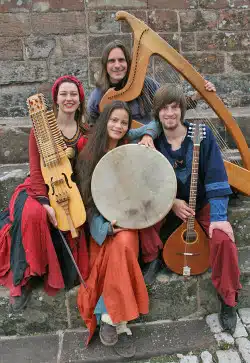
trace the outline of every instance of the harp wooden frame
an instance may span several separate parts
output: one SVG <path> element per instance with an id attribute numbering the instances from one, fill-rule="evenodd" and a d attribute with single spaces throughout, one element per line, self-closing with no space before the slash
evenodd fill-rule
<path id="1" fill-rule="evenodd" d="M 243 167 L 238 166 L 228 161 L 224 161 L 230 185 L 246 195 L 250 195 L 250 152 L 246 140 L 233 116 L 215 92 L 206 91 L 204 87 L 204 79 L 185 58 L 174 49 L 156 33 L 143 22 L 132 15 L 124 11 L 120 11 L 116 13 L 116 20 L 126 20 L 133 30 L 134 36 L 134 42 L 131 67 L 128 80 L 124 88 L 118 91 L 110 88 L 103 97 L 100 104 L 100 110 L 102 110 L 105 104 L 110 103 L 114 100 L 122 100 L 126 102 L 137 98 L 141 93 L 143 87 L 150 58 L 154 54 L 160 56 L 170 64 L 199 92 L 222 121 L 235 142 L 241 155 Z M 138 122 L 133 126 L 138 127 Z"/>

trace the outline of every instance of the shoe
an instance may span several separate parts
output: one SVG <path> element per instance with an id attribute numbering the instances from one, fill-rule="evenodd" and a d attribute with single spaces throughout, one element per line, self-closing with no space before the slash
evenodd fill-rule
<path id="1" fill-rule="evenodd" d="M 160 270 L 162 266 L 162 263 L 160 259 L 156 259 L 151 262 L 147 263 L 143 271 L 144 280 L 147 285 L 151 285 L 155 282 L 157 274 Z"/>
<path id="2" fill-rule="evenodd" d="M 21 287 L 21 296 L 11 296 L 10 299 L 10 311 L 11 313 L 15 313 L 22 312 L 26 307 L 31 297 L 31 295 L 32 291 L 30 287 L 26 285 L 26 286 Z"/>
<path id="3" fill-rule="evenodd" d="M 116 327 L 109 324 L 105 323 L 101 321 L 100 326 L 99 336 L 101 341 L 103 345 L 108 346 L 112 346 L 116 344 L 118 340 L 118 335 L 116 329 Z"/>
<path id="4" fill-rule="evenodd" d="M 236 307 L 232 307 L 228 305 L 220 298 L 221 304 L 221 308 L 219 316 L 219 320 L 222 327 L 224 331 L 229 332 L 232 336 L 234 333 L 236 328 L 237 322 L 237 320 Z"/>
<path id="5" fill-rule="evenodd" d="M 136 352 L 136 348 L 135 348 L 133 339 L 132 335 L 128 335 L 127 333 L 122 333 L 118 335 L 118 341 L 114 347 L 113 348 L 114 350 L 118 355 L 127 358 L 133 358 Z"/>

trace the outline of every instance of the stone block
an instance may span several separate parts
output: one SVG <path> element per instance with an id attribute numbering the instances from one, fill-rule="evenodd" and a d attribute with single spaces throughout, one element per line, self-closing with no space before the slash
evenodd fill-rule
<path id="1" fill-rule="evenodd" d="M 242 274 L 240 278 L 240 281 L 242 285 L 242 289 L 240 291 L 239 297 L 239 301 L 237 307 L 238 309 L 247 308 L 250 306 L 250 277 L 247 275 Z"/>
<path id="2" fill-rule="evenodd" d="M 9 36 L 18 37 L 28 35 L 31 33 L 31 23 L 29 15 L 24 13 L 13 14 L 11 13 L 0 13 L 0 33 L 2 37 Z"/>
<path id="3" fill-rule="evenodd" d="M 228 216 L 229 220 L 231 223 L 234 230 L 235 238 L 238 247 L 242 247 L 249 246 L 250 242 L 250 219 L 249 221 L 250 213 L 250 209 L 245 206 L 245 209 L 243 206 L 242 208 L 238 207 L 233 208 L 233 207 L 229 208 L 228 212 Z"/>
<path id="4" fill-rule="evenodd" d="M 13 0 L 4 0 L 0 2 L 0 13 L 9 12 L 7 13 L 14 12 L 18 13 L 21 12 L 26 12 L 30 11 L 32 4 L 32 0 L 25 0 L 21 1 Z"/>
<path id="5" fill-rule="evenodd" d="M 206 318 L 206 321 L 212 333 L 217 334 L 221 333 L 222 332 L 222 328 L 219 321 L 218 314 L 214 313 L 210 315 L 209 314 Z"/>
<path id="6" fill-rule="evenodd" d="M 26 116 L 28 113 L 26 102 L 27 98 L 33 94 L 37 93 L 38 89 L 38 84 L 28 85 L 26 84 L 25 86 L 17 85 L 10 85 L 7 87 L 1 86 L 0 109 L 0 117 L 19 117 Z"/>
<path id="7" fill-rule="evenodd" d="M 233 54 L 231 56 L 231 64 L 234 69 L 241 72 L 248 73 L 250 72 L 250 53 L 243 53 L 241 54 Z"/>
<path id="8" fill-rule="evenodd" d="M 25 178 L 28 174 L 29 168 L 28 164 L 20 164 L 18 165 L 7 165 L 0 166 L 0 210 L 1 210 L 5 209 L 8 205 L 11 197 L 15 189 L 19 184 L 23 182 Z"/>
<path id="9" fill-rule="evenodd" d="M 92 57 L 100 57 L 102 53 L 103 49 L 108 43 L 117 39 L 123 42 L 125 46 L 131 49 L 131 44 L 132 46 L 131 40 L 131 36 L 129 35 L 112 35 L 108 34 L 110 35 L 93 35 L 89 36 L 89 56 Z"/>
<path id="10" fill-rule="evenodd" d="M 61 36 L 60 38 L 60 42 L 63 56 L 65 57 L 69 57 L 73 58 L 75 57 L 82 56 L 86 57 L 88 53 L 87 44 L 87 35 L 85 34 L 75 34 L 73 35 Z"/>
<path id="11" fill-rule="evenodd" d="M 22 60 L 23 58 L 23 49 L 22 42 L 20 38 L 4 37 L 0 39 L 0 60 Z"/>
<path id="12" fill-rule="evenodd" d="M 87 58 L 85 57 L 78 57 L 73 59 L 69 58 L 64 58 L 52 59 L 50 64 L 49 65 L 50 78 L 55 79 L 60 76 L 67 74 L 72 74 L 79 78 L 81 81 L 86 80 L 87 80 L 88 76 L 88 71 L 87 66 L 88 68 Z"/>
<path id="13" fill-rule="evenodd" d="M 47 65 L 45 61 L 39 61 L 0 61 L 0 66 L 1 70 L 0 77 L 0 85 L 4 85 L 16 83 L 29 83 L 43 81 L 47 80 L 48 76 Z"/>
<path id="14" fill-rule="evenodd" d="M 37 0 L 33 0 L 32 3 L 32 11 L 35 12 L 57 11 L 71 11 L 84 10 L 84 2 L 80 0 L 69 0 L 71 1 L 65 0 L 49 0 L 45 1 Z"/>
<path id="15" fill-rule="evenodd" d="M 201 310 L 202 311 L 204 315 L 213 313 L 214 312 L 219 311 L 219 302 L 218 300 L 216 291 L 212 283 L 211 278 L 211 272 L 205 272 L 207 273 L 201 275 L 197 277 L 198 283 L 198 292 L 199 310 Z"/>
<path id="16" fill-rule="evenodd" d="M 233 335 L 233 338 L 248 337 L 248 333 L 239 317 L 238 313 L 237 316 L 237 323 L 235 331 Z"/>
<path id="17" fill-rule="evenodd" d="M 179 13 L 180 19 L 180 23 L 181 31 L 184 32 L 196 31 L 201 30 L 201 31 L 208 30 L 215 30 L 217 27 L 217 13 L 214 11 L 204 11 L 198 10 L 196 11 L 192 10 L 188 10 L 186 11 L 180 11 Z"/>
<path id="18" fill-rule="evenodd" d="M 220 350 L 216 352 L 217 357 L 218 361 L 218 363 L 230 363 L 232 362 L 237 363 L 241 363 L 241 360 L 239 355 L 237 351 L 231 349 L 229 350 Z"/>
<path id="19" fill-rule="evenodd" d="M 250 342 L 247 338 L 244 337 L 236 339 L 236 344 L 242 357 L 246 363 L 250 361 Z"/>
<path id="20" fill-rule="evenodd" d="M 206 32 L 202 33 L 197 33 L 197 50 L 211 50 L 228 51 L 232 52 L 234 51 L 249 50 L 250 38 L 250 32 L 211 32 Z"/>
<path id="21" fill-rule="evenodd" d="M 142 10 L 137 10 L 133 11 L 129 10 L 129 13 L 133 15 L 137 18 L 141 20 L 147 24 L 147 12 Z M 131 28 L 126 21 L 120 20 L 122 21 L 119 21 L 121 25 L 121 32 L 126 33 L 131 32 Z"/>
<path id="22" fill-rule="evenodd" d="M 199 72 L 203 74 L 220 74 L 224 72 L 224 55 L 215 53 L 194 53 L 192 54 L 186 54 L 184 55 L 185 57 L 198 71 Z"/>
<path id="23" fill-rule="evenodd" d="M 169 10 L 163 10 L 165 11 L 159 10 L 154 10 L 148 13 L 148 22 L 149 26 L 155 31 L 158 32 L 164 32 L 168 31 L 169 32 L 173 32 L 178 31 L 177 13 L 175 11 Z"/>
<path id="24" fill-rule="evenodd" d="M 95 11 L 90 11 L 88 14 L 88 26 L 90 33 L 98 33 L 102 34 L 107 33 L 119 33 L 120 29 L 120 23 L 117 21 L 115 21 L 115 12 L 109 12 L 102 10 L 99 10 Z"/>
<path id="25" fill-rule="evenodd" d="M 53 334 L 46 336 L 36 336 L 25 338 L 21 337 L 16 339 L 0 340 L 1 363 L 8 363 L 12 362 L 25 363 L 29 362 L 36 363 L 57 363 L 57 355 L 59 347 L 59 334 Z"/>
<path id="26" fill-rule="evenodd" d="M 134 0 L 132 3 L 131 0 L 115 0 L 117 1 L 109 0 L 89 0 L 86 4 L 88 9 L 121 9 L 121 10 L 129 8 L 133 8 L 138 9 L 143 8 L 147 8 L 147 0 Z"/>
<path id="27" fill-rule="evenodd" d="M 39 37 L 29 36 L 31 37 L 26 38 L 24 42 L 26 56 L 30 59 L 35 59 L 48 58 L 49 55 L 54 48 L 56 43 L 55 39 L 41 36 Z"/>
<path id="28" fill-rule="evenodd" d="M 30 128 L 28 127 L 18 128 L 0 127 L 1 142 L 0 147 L 0 164 L 11 164 L 24 163 L 28 162 L 28 148 Z"/>
<path id="29" fill-rule="evenodd" d="M 162 39 L 163 39 L 176 50 L 179 51 L 180 51 L 180 35 L 177 33 L 161 33 L 160 35 Z M 167 62 L 163 60 L 163 62 L 164 62 L 166 63 Z M 155 55 L 154 57 L 156 57 Z M 162 60 L 161 61 L 162 63 Z"/>
<path id="30" fill-rule="evenodd" d="M 239 74 L 235 75 L 227 74 L 222 74 L 220 75 L 215 75 L 217 76 L 210 75 L 207 79 L 214 83 L 216 87 L 217 93 L 225 95 L 237 91 L 242 95 L 247 94 L 249 93 L 250 81 L 250 75 L 246 74 Z"/>
<path id="31" fill-rule="evenodd" d="M 183 52 L 195 51 L 196 50 L 196 46 L 195 37 L 194 33 L 184 33 L 182 32 L 180 36 L 181 50 Z"/>
<path id="32" fill-rule="evenodd" d="M 32 13 L 31 20 L 32 18 L 32 23 L 33 33 L 37 34 L 37 33 L 45 35 L 48 34 L 61 34 L 80 33 L 84 33 L 86 30 L 86 21 L 84 12 L 60 12 L 62 13 L 56 12 L 58 13 Z"/>
<path id="33" fill-rule="evenodd" d="M 226 30 L 239 31 L 246 30 L 250 29 L 250 10 L 239 11 L 235 10 L 221 10 L 219 14 L 218 27 L 221 30 Z"/>
<path id="34" fill-rule="evenodd" d="M 250 248 L 243 248 L 239 250 L 239 266 L 242 273 L 246 273 L 250 274 Z"/>
<path id="35" fill-rule="evenodd" d="M 148 7 L 151 8 L 155 8 L 174 9 L 193 9 L 198 7 L 198 0 L 177 0 L 173 1 L 159 0 L 149 0 L 148 3 Z"/>
<path id="36" fill-rule="evenodd" d="M 9 309 L 9 299 L 1 299 L 0 310 L 0 325 L 5 335 L 30 335 L 39 333 L 41 334 L 53 331 L 68 329 L 68 322 L 64 292 L 59 293 L 53 297 L 49 297 L 46 293 L 41 290 L 36 290 L 32 292 L 32 296 L 27 308 L 21 313 L 10 314 Z"/>
<path id="37" fill-rule="evenodd" d="M 101 68 L 101 59 L 99 58 L 90 58 L 89 61 L 89 76 L 90 84 L 94 86 Z"/>
<path id="38" fill-rule="evenodd" d="M 250 308 L 242 308 L 244 309 L 239 309 L 238 313 L 244 325 L 249 325 L 250 323 Z"/>
<path id="39" fill-rule="evenodd" d="M 199 1 L 199 5 L 201 8 L 212 9 L 218 9 L 231 8 L 244 9 L 249 6 L 249 4 L 248 0 L 234 0 L 230 1 L 226 0 L 212 0 L 214 1 L 208 0 L 201 0 Z"/>

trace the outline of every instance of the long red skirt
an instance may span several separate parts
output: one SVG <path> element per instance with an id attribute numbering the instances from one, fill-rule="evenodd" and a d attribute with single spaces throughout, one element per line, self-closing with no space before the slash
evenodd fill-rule
<path id="1" fill-rule="evenodd" d="M 93 240 L 91 240 L 90 253 L 90 275 L 86 282 L 87 288 L 82 285 L 80 287 L 77 300 L 80 313 L 90 332 L 88 343 L 91 338 L 95 330 L 97 322 L 94 314 L 94 310 L 101 295 L 102 295 L 109 315 L 114 323 L 118 323 L 122 321 L 130 321 L 137 318 L 141 314 L 148 314 L 149 302 L 148 295 L 141 270 L 138 261 L 139 244 L 138 239 L 138 232 L 129 230 L 120 232 L 114 236 L 106 239 L 101 247 Z"/>

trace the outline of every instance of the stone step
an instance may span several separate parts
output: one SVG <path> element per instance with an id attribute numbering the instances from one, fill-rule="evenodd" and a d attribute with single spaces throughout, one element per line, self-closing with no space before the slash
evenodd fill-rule
<path id="1" fill-rule="evenodd" d="M 28 142 L 31 125 L 31 121 L 29 117 L 21 117 L 17 118 L 0 118 L 0 133 L 1 137 L 0 152 L 0 164 L 23 163 L 28 161 Z M 249 145 L 250 145 L 250 132 L 249 123 L 250 107 L 238 107 L 230 109 L 230 110 L 237 121 Z M 202 110 L 200 116 L 203 120 L 210 119 L 219 131 L 222 138 L 228 143 L 230 147 L 235 148 L 235 144 L 230 136 L 225 131 L 225 127 L 218 119 L 214 112 L 210 109 L 206 110 Z M 197 117 L 200 111 L 188 110 L 186 118 L 190 120 Z M 234 160 L 235 156 L 233 152 L 232 157 Z M 236 158 L 238 158 L 237 153 Z"/>
<path id="2" fill-rule="evenodd" d="M 148 362 L 152 356 L 160 360 L 152 359 L 152 362 L 180 362 L 176 354 L 186 354 L 191 351 L 195 352 L 197 355 L 203 350 L 208 349 L 213 353 L 218 347 L 216 340 L 211 332 L 204 319 L 200 320 L 196 320 L 173 322 L 157 322 L 150 324 L 137 324 L 131 325 L 136 349 L 136 355 L 131 359 L 125 359 L 116 354 L 112 347 L 106 347 L 101 344 L 97 335 L 94 336 L 91 343 L 87 348 L 85 345 L 87 334 L 87 330 L 76 330 L 60 331 L 54 334 L 23 337 L 8 339 L 4 338 L 0 340 L 1 363 L 8 363 L 13 362 L 24 363 L 28 362 L 37 363 L 50 363 L 54 362 L 61 363 L 79 363 L 83 362 L 87 363 L 108 362 L 106 363 L 128 361 L 137 361 Z"/>

